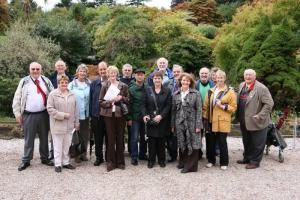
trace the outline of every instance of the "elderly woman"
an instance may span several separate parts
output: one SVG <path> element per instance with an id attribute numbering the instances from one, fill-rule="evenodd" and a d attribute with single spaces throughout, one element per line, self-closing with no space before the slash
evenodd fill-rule
<path id="1" fill-rule="evenodd" d="M 108 172 L 116 168 L 125 169 L 124 150 L 124 136 L 125 120 L 124 115 L 121 108 L 121 104 L 127 105 L 129 101 L 128 96 L 128 86 L 117 79 L 119 72 L 118 68 L 114 66 L 109 66 L 107 69 L 108 79 L 102 87 L 100 93 L 100 104 L 101 108 L 100 111 L 100 115 L 104 117 L 106 127 L 108 143 L 107 148 L 107 170 Z M 117 91 L 118 93 L 114 92 Z"/>
<path id="2" fill-rule="evenodd" d="M 165 167 L 165 139 L 168 133 L 170 133 L 170 112 L 172 100 L 171 93 L 170 89 L 162 86 L 163 76 L 162 72 L 156 71 L 153 75 L 153 80 L 154 86 L 147 88 L 145 94 L 144 106 L 142 106 L 142 113 L 143 119 L 146 124 L 147 128 L 146 128 L 148 139 L 149 159 L 148 164 L 148 168 L 152 168 L 155 164 L 156 156 L 158 157 L 158 162 L 161 167 Z"/>
<path id="3" fill-rule="evenodd" d="M 216 73 L 216 79 L 217 83 L 215 87 L 209 90 L 206 96 L 205 101 L 203 108 L 204 113 L 203 116 L 207 123 L 206 129 L 207 133 L 207 155 L 208 163 L 205 167 L 209 168 L 215 165 L 216 162 L 215 147 L 216 142 L 218 142 L 220 150 L 220 164 L 222 170 L 226 170 L 229 162 L 228 153 L 227 140 L 226 142 L 227 135 L 231 130 L 231 114 L 235 111 L 237 106 L 236 101 L 236 96 L 233 90 L 227 87 L 225 83 L 226 75 L 224 71 L 218 70 Z"/>
<path id="4" fill-rule="evenodd" d="M 53 140 L 54 149 L 55 171 L 57 172 L 61 172 L 62 168 L 75 169 L 75 167 L 70 164 L 70 159 L 68 154 L 71 143 L 72 137 L 72 132 L 74 128 L 78 130 L 79 128 L 79 116 L 77 104 L 75 95 L 68 90 L 69 77 L 63 75 L 58 77 L 58 88 L 51 92 L 49 95 L 47 103 L 47 109 L 50 116 L 50 127 Z"/>
<path id="5" fill-rule="evenodd" d="M 86 65 L 85 64 L 81 64 L 77 67 L 76 72 L 76 77 L 73 81 L 69 83 L 68 88 L 69 90 L 75 94 L 79 110 L 79 123 L 80 121 L 79 137 L 80 141 L 82 141 L 84 145 L 83 150 L 84 148 L 85 152 L 75 158 L 75 162 L 79 163 L 82 161 L 86 161 L 88 160 L 86 155 L 87 153 L 87 148 L 90 137 L 89 132 L 89 107 L 90 89 L 91 81 L 87 78 L 88 76 L 88 69 Z"/>
<path id="6" fill-rule="evenodd" d="M 179 163 L 177 167 L 178 169 L 182 169 L 180 173 L 196 172 L 198 169 L 198 162 L 199 150 L 201 147 L 201 136 L 200 132 L 203 127 L 202 122 L 202 104 L 200 94 L 197 90 L 194 89 L 195 85 L 195 82 L 191 75 L 187 73 L 183 73 L 179 78 L 179 82 L 180 90 L 175 93 L 173 97 L 172 110 L 172 118 L 171 123 L 172 131 L 177 135 L 177 139 L 180 152 L 179 153 Z"/>

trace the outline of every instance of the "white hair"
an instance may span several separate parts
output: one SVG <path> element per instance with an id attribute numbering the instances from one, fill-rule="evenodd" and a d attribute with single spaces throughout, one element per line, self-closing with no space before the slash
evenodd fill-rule
<path id="1" fill-rule="evenodd" d="M 244 71 L 244 75 L 247 73 L 254 75 L 256 78 L 256 74 L 255 70 L 251 69 L 247 69 Z"/>
<path id="2" fill-rule="evenodd" d="M 32 62 L 32 64 L 31 62 L 29 66 L 30 68 L 34 66 L 38 66 L 38 67 L 42 68 L 41 64 L 40 64 L 37 62 Z"/>
<path id="3" fill-rule="evenodd" d="M 168 60 L 166 58 L 162 57 L 157 60 L 157 64 L 158 66 L 160 62 L 163 61 L 165 62 L 168 67 Z"/>
<path id="4" fill-rule="evenodd" d="M 57 65 L 62 64 L 65 68 L 66 66 L 66 65 L 64 61 L 62 60 L 58 60 L 55 64 L 56 67 Z"/>
<path id="5" fill-rule="evenodd" d="M 132 65 L 131 65 L 127 63 L 123 65 L 122 68 L 123 70 L 126 66 L 127 67 L 131 69 L 133 68 Z"/>
<path id="6" fill-rule="evenodd" d="M 176 68 L 178 68 L 182 71 L 180 72 L 183 72 L 183 67 L 177 64 L 174 64 L 173 66 L 173 70 Z"/>

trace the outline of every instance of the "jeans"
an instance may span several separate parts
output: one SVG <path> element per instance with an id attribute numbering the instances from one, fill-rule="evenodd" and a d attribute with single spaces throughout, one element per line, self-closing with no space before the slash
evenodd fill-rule
<path id="1" fill-rule="evenodd" d="M 130 140 L 131 156 L 132 159 L 136 159 L 139 157 L 137 156 L 143 157 L 146 155 L 147 147 L 147 145 L 145 139 L 145 127 L 144 122 L 140 121 L 132 121 L 131 134 Z M 138 141 L 140 141 L 140 144 L 138 149 L 138 147 Z M 140 136 L 140 140 L 139 139 Z"/>

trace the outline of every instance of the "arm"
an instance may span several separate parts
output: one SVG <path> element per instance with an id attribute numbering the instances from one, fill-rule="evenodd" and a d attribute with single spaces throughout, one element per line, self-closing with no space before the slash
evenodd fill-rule
<path id="1" fill-rule="evenodd" d="M 92 115 L 92 106 L 93 100 L 92 102 L 93 98 L 93 92 L 94 82 L 92 82 L 90 86 L 90 92 L 89 97 L 90 95 L 89 102 L 89 112 L 91 118 Z"/>
<path id="2" fill-rule="evenodd" d="M 127 117 L 127 120 L 132 120 L 133 117 L 131 116 L 133 115 L 132 110 L 133 97 L 131 92 L 132 91 L 128 90 L 129 98 L 129 102 L 128 107 L 129 113 Z"/>
<path id="3" fill-rule="evenodd" d="M 99 98 L 100 104 L 101 107 L 104 108 L 111 108 L 112 106 L 112 101 L 108 101 L 104 100 L 104 97 L 108 88 L 107 85 L 107 84 L 103 85 L 102 86 L 100 92 Z"/>
<path id="4" fill-rule="evenodd" d="M 261 95 L 261 99 L 262 105 L 263 105 L 261 110 L 257 115 L 260 119 L 264 119 L 268 117 L 272 111 L 273 105 L 274 107 L 274 102 L 270 93 L 268 89 L 269 88 L 264 87 L 262 88 L 263 90 Z"/>
<path id="5" fill-rule="evenodd" d="M 21 107 L 22 91 L 22 87 L 24 82 L 24 78 L 23 80 L 22 78 L 18 85 L 17 89 L 14 95 L 12 107 L 14 115 L 15 115 L 16 121 L 20 124 L 22 124 Z"/>
<path id="6" fill-rule="evenodd" d="M 235 112 L 237 108 L 236 96 L 233 90 L 230 89 L 228 92 L 229 97 L 228 98 L 228 102 L 222 105 L 224 105 L 224 108 L 223 109 L 228 112 L 231 113 Z"/>
<path id="7" fill-rule="evenodd" d="M 171 109 L 172 103 L 172 98 L 170 89 L 167 89 L 168 93 L 167 92 L 166 107 L 165 105 L 160 114 L 162 117 L 163 118 L 167 117 Z"/>
<path id="8" fill-rule="evenodd" d="M 63 112 L 59 112 L 55 107 L 55 103 L 54 105 L 55 99 L 54 101 L 53 93 L 50 93 L 47 101 L 47 108 L 49 115 L 51 115 L 54 119 L 59 120 L 64 120 L 65 116 L 65 113 Z"/>
<path id="9" fill-rule="evenodd" d="M 76 99 L 75 97 L 75 102 L 74 117 L 74 121 L 75 129 L 78 130 L 79 130 L 79 123 L 80 125 L 79 120 L 79 109 L 78 104 L 76 100 Z"/>
<path id="10" fill-rule="evenodd" d="M 209 98 L 208 100 L 208 95 L 209 94 L 205 95 L 205 100 L 203 106 L 203 117 L 204 119 L 208 119 L 208 109 L 211 109 L 209 108 L 208 108 L 208 104 Z"/>
<path id="11" fill-rule="evenodd" d="M 203 127 L 202 120 L 202 102 L 201 97 L 199 92 L 197 92 L 196 101 L 195 109 L 196 111 L 196 130 L 199 130 L 199 131 L 195 131 L 197 132 L 201 132 L 200 131 L 200 129 L 204 128 Z"/>

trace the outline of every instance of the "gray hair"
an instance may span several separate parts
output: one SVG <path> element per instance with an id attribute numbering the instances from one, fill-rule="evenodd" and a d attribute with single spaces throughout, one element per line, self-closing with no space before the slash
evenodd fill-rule
<path id="1" fill-rule="evenodd" d="M 41 63 L 40 65 L 38 62 L 32 62 L 31 64 L 30 62 L 29 68 L 33 67 L 34 66 L 38 66 L 42 69 Z"/>
<path id="2" fill-rule="evenodd" d="M 55 64 L 56 67 L 57 65 L 62 64 L 65 68 L 66 66 L 66 65 L 64 61 L 62 60 L 58 60 Z"/>
<path id="3" fill-rule="evenodd" d="M 76 73 L 80 72 L 78 71 L 82 69 L 86 71 L 87 75 L 88 73 L 88 68 L 85 64 L 81 64 L 77 67 L 76 72 Z"/>
<path id="4" fill-rule="evenodd" d="M 159 65 L 159 62 L 164 61 L 165 61 L 167 66 L 168 66 L 168 60 L 166 58 L 162 57 L 157 60 L 157 65 Z"/>
<path id="5" fill-rule="evenodd" d="M 103 65 L 105 65 L 107 68 L 107 63 L 103 61 L 98 64 L 98 68 Z"/>
<path id="6" fill-rule="evenodd" d="M 179 68 L 181 71 L 182 73 L 184 71 L 182 66 L 178 65 L 179 64 L 174 64 L 173 67 L 173 71 L 174 69 L 175 68 Z"/>
<path id="7" fill-rule="evenodd" d="M 216 76 L 219 76 L 217 75 L 223 76 L 226 80 L 226 73 L 223 71 L 219 69 L 216 73 Z"/>
<path id="8" fill-rule="evenodd" d="M 122 68 L 123 69 L 126 67 L 128 67 L 132 69 L 133 68 L 132 65 L 131 65 L 127 63 L 123 65 Z"/>
<path id="9" fill-rule="evenodd" d="M 244 75 L 247 73 L 253 74 L 256 78 L 256 74 L 255 70 L 251 69 L 246 69 L 244 72 Z"/>

